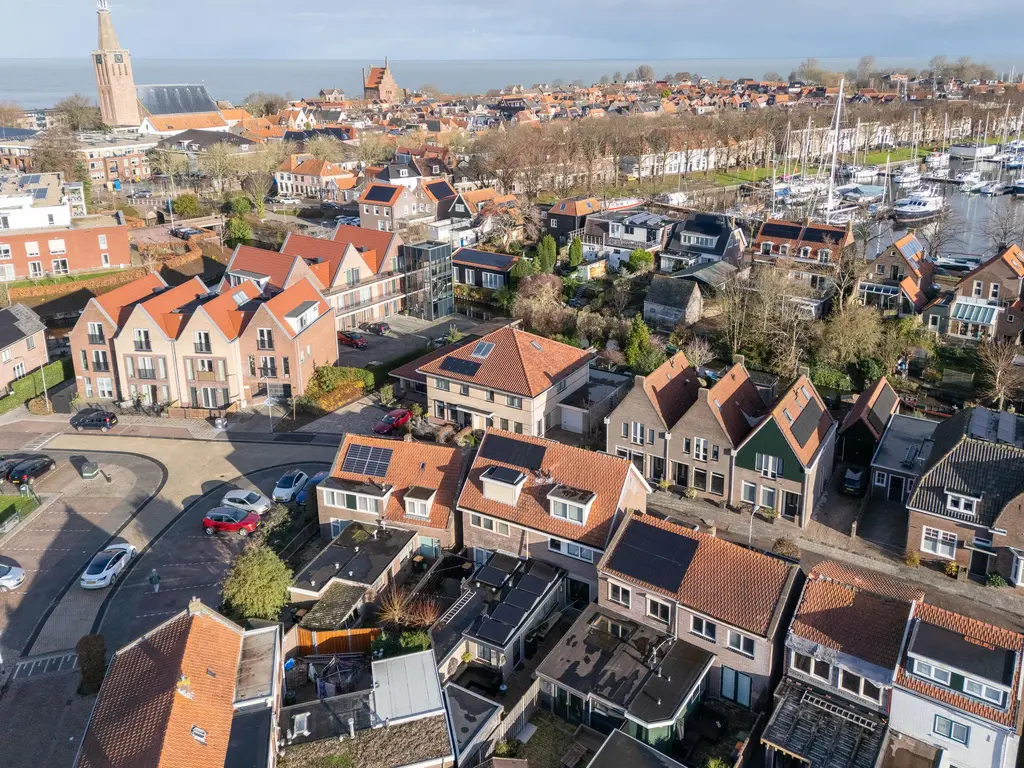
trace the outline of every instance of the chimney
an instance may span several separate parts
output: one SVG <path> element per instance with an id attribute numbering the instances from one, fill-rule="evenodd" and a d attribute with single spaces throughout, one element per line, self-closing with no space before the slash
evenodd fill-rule
<path id="1" fill-rule="evenodd" d="M 202 601 L 198 597 L 194 596 L 190 599 L 188 605 L 188 615 L 193 616 L 201 612 L 203 607 Z"/>
<path id="2" fill-rule="evenodd" d="M 190 679 L 186 674 L 181 673 L 176 684 L 176 692 L 191 700 L 194 698 L 194 694 L 191 688 Z"/>
<path id="3" fill-rule="evenodd" d="M 708 536 L 713 537 L 717 537 L 717 525 L 711 525 L 706 532 Z"/>
<path id="4" fill-rule="evenodd" d="M 745 355 L 737 353 L 738 354 L 734 354 L 732 360 L 734 364 L 745 365 Z"/>
<path id="5" fill-rule="evenodd" d="M 348 721 L 348 726 L 349 734 L 350 738 L 354 738 L 355 733 L 354 724 L 354 718 L 349 717 L 347 723 Z"/>

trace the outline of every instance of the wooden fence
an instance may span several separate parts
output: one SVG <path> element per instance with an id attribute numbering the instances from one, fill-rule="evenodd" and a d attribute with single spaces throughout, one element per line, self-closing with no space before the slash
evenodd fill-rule
<path id="1" fill-rule="evenodd" d="M 540 680 L 535 678 L 530 686 L 516 704 L 506 712 L 503 718 L 490 735 L 480 753 L 481 757 L 490 756 L 498 743 L 516 738 L 540 707 Z"/>
<path id="2" fill-rule="evenodd" d="M 312 631 L 297 627 L 296 652 L 299 656 L 332 654 L 341 653 L 370 653 L 372 641 L 377 638 L 382 631 L 378 628 L 361 628 L 349 630 L 321 631 Z"/>

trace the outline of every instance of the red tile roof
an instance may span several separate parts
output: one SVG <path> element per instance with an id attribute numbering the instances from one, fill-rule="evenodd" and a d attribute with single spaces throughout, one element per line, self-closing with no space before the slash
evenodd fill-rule
<path id="1" fill-rule="evenodd" d="M 631 515 L 619 530 L 600 565 L 601 572 L 674 598 L 690 609 L 766 638 L 773 629 L 772 624 L 794 578 L 797 568 L 780 560 L 715 537 L 651 515 Z M 697 548 L 678 590 L 673 592 L 639 580 L 612 569 L 609 565 L 628 525 L 647 525 L 667 531 L 679 537 L 697 542 Z"/>
<path id="2" fill-rule="evenodd" d="M 671 429 L 696 400 L 699 387 L 696 369 L 691 366 L 684 353 L 679 352 L 644 378 L 643 385 L 645 393 L 667 429 Z"/>
<path id="3" fill-rule="evenodd" d="M 914 282 L 912 278 L 908 276 L 904 280 L 900 282 L 900 287 L 917 310 L 920 311 L 927 302 L 927 297 L 921 288 Z"/>
<path id="4" fill-rule="evenodd" d="M 827 407 L 808 377 L 801 375 L 773 407 L 772 416 L 797 458 L 804 466 L 808 466 L 825 438 L 832 424 L 832 418 L 829 413 Z M 808 403 L 805 393 L 818 404 L 821 414 L 813 431 L 802 447 L 793 433 L 792 427 Z M 792 422 L 786 417 L 784 411 L 788 411 L 792 418 Z"/>
<path id="5" fill-rule="evenodd" d="M 734 445 L 738 446 L 746 437 L 757 423 L 757 419 L 764 417 L 768 411 L 767 406 L 751 380 L 743 364 L 737 363 L 712 386 L 708 394 L 708 400 L 712 411 Z"/>
<path id="6" fill-rule="evenodd" d="M 393 247 L 401 245 L 402 241 L 396 233 L 379 231 L 350 225 L 339 225 L 336 229 L 332 239 L 336 242 L 350 243 L 362 252 L 364 260 L 375 274 L 379 272 Z"/>
<path id="7" fill-rule="evenodd" d="M 606 546 L 632 464 L 624 459 L 571 446 L 542 438 L 513 433 L 491 428 L 487 430 L 458 501 L 459 508 L 478 512 L 513 523 L 599 548 Z M 543 446 L 545 450 L 539 473 L 550 476 L 552 481 L 540 480 L 531 470 L 509 463 L 484 457 L 484 446 L 492 435 L 536 446 Z M 552 516 L 547 495 L 559 484 L 596 493 L 585 525 L 581 526 Z M 481 476 L 491 466 L 512 468 L 527 475 L 516 506 L 484 498 Z"/>
<path id="8" fill-rule="evenodd" d="M 264 305 L 281 324 L 289 335 L 296 336 L 300 331 L 295 331 L 285 315 L 305 302 L 314 300 L 318 305 L 318 318 L 328 311 L 328 305 L 317 289 L 308 278 L 303 278 L 268 300 Z"/>
<path id="9" fill-rule="evenodd" d="M 554 385 L 556 381 L 588 364 L 593 355 L 584 350 L 534 335 L 510 326 L 505 326 L 481 338 L 478 343 L 489 342 L 495 345 L 485 359 L 473 358 L 472 353 L 477 345 L 459 348 L 423 366 L 421 372 L 470 383 L 525 397 L 535 397 Z M 481 364 L 476 373 L 470 376 L 443 369 L 444 360 L 450 358 Z"/>
<path id="10" fill-rule="evenodd" d="M 959 693 L 937 686 L 911 674 L 907 669 L 908 660 L 906 653 L 896 675 L 896 684 L 953 707 L 1011 728 L 1017 733 L 1021 731 L 1019 720 L 1020 709 L 1021 659 L 1024 652 L 1024 635 L 927 604 L 921 603 L 915 607 L 913 618 L 960 634 L 969 642 L 1015 651 L 1016 655 L 1014 677 L 1009 696 L 1009 707 L 1005 712 Z"/>
<path id="11" fill-rule="evenodd" d="M 240 305 L 236 298 L 240 293 L 244 297 L 243 304 L 262 295 L 259 289 L 250 279 L 236 287 L 226 286 L 220 296 L 204 304 L 202 308 L 210 318 L 220 329 L 230 341 L 239 337 L 245 327 L 247 312 L 242 310 Z"/>
<path id="12" fill-rule="evenodd" d="M 288 276 L 294 265 L 295 257 L 291 255 L 245 245 L 238 245 L 229 263 L 227 271 L 243 270 L 268 277 L 268 285 L 279 289 L 283 288 Z"/>
<path id="13" fill-rule="evenodd" d="M 872 570 L 861 568 L 833 560 L 826 560 L 817 564 L 811 571 L 807 578 L 827 579 L 897 600 L 923 602 L 925 595 L 924 591 L 898 579 L 894 579 Z"/>
<path id="14" fill-rule="evenodd" d="M 174 312 L 208 293 L 208 289 L 198 276 L 178 286 L 166 290 L 144 301 L 139 304 L 160 327 L 169 338 L 176 340 L 188 318 L 188 314 Z"/>
<path id="15" fill-rule="evenodd" d="M 78 768 L 137 768 L 141 766 L 160 766 L 168 768 L 222 768 L 227 753 L 233 714 L 233 701 L 242 637 L 241 630 L 202 606 L 193 616 L 186 610 L 115 654 L 104 680 L 76 762 Z M 180 675 L 187 677 L 191 698 L 177 691 Z M 193 726 L 206 732 L 205 745 L 198 742 L 192 735 Z"/>
<path id="16" fill-rule="evenodd" d="M 868 428 L 876 440 L 881 439 L 881 433 L 877 431 L 867 416 L 875 404 L 880 394 L 888 389 L 895 395 L 895 391 L 884 376 L 859 395 L 853 406 L 844 420 L 839 431 L 843 432 L 859 421 L 863 422 Z M 890 415 L 895 413 L 899 410 L 900 399 L 897 394 L 890 410 Z"/>
<path id="17" fill-rule="evenodd" d="M 601 202 L 596 198 L 577 197 L 579 198 L 566 198 L 555 202 L 549 210 L 549 213 L 556 214 L 562 214 L 572 216 L 584 216 L 601 211 Z"/>
<path id="18" fill-rule="evenodd" d="M 94 297 L 92 300 L 98 304 L 119 328 L 123 325 L 135 303 L 151 295 L 155 291 L 168 285 L 158 273 L 154 272 L 129 283 Z"/>
<path id="19" fill-rule="evenodd" d="M 967 285 L 967 281 L 982 270 L 987 268 L 998 261 L 1005 263 L 1019 277 L 1024 277 L 1024 253 L 1018 245 L 1012 245 L 1005 251 L 996 258 L 983 262 L 964 276 L 958 283 L 958 287 L 962 285 Z"/>
<path id="20" fill-rule="evenodd" d="M 321 279 L 322 286 L 326 287 L 333 283 L 350 243 L 342 240 L 329 240 L 291 233 L 287 236 L 280 252 L 302 257 L 305 260 L 320 259 L 322 264 L 309 264 L 320 280 L 320 272 L 327 273 L 327 280 Z M 353 243 L 352 245 L 359 253 L 367 267 L 376 274 L 382 261 L 374 248 L 361 248 Z"/>
<path id="21" fill-rule="evenodd" d="M 416 526 L 424 526 L 441 530 L 448 530 L 453 523 L 465 456 L 465 451 L 452 447 L 387 438 L 348 434 L 340 447 L 330 474 L 337 479 L 366 483 L 370 481 L 395 486 L 384 512 L 385 519 Z M 341 471 L 344 455 L 351 445 L 386 448 L 393 451 L 386 475 L 382 478 Z M 405 495 L 412 487 L 429 488 L 437 491 L 430 509 L 429 521 L 406 515 Z"/>

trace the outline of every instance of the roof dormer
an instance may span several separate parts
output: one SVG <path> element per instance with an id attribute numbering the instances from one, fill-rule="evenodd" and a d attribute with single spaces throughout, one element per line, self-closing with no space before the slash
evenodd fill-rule
<path id="1" fill-rule="evenodd" d="M 437 489 L 428 488 L 419 486 L 412 486 L 406 492 L 404 497 L 405 509 L 405 514 L 410 517 L 426 519 L 430 516 L 431 509 L 437 493 Z"/>
<path id="2" fill-rule="evenodd" d="M 547 496 L 550 503 L 549 513 L 553 516 L 580 525 L 585 525 L 591 508 L 596 496 L 594 492 L 588 490 L 575 488 L 561 484 L 555 486 Z"/>
<path id="3" fill-rule="evenodd" d="M 519 497 L 527 479 L 525 474 L 515 469 L 497 466 L 490 466 L 481 475 L 483 495 L 486 499 L 513 506 L 518 505 Z"/>
<path id="4" fill-rule="evenodd" d="M 319 301 L 311 300 L 303 302 L 285 315 L 286 319 L 290 325 L 293 332 L 297 333 L 301 331 L 316 320 L 319 314 Z"/>

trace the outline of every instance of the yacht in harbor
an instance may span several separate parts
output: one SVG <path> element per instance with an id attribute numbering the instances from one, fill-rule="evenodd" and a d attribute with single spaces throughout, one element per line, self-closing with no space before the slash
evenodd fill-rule
<path id="1" fill-rule="evenodd" d="M 901 223 L 915 221 L 921 221 L 937 216 L 946 208 L 946 202 L 939 191 L 929 187 L 925 187 L 915 191 L 909 195 L 896 201 L 893 206 L 893 212 L 897 221 Z"/>
<path id="2" fill-rule="evenodd" d="M 926 156 L 925 161 L 926 164 L 930 170 L 949 167 L 950 162 L 950 156 L 948 152 L 940 151 L 935 151 Z"/>
<path id="3" fill-rule="evenodd" d="M 990 196 L 997 196 L 1007 194 L 1011 191 L 1011 185 L 1007 183 L 998 181 L 993 181 L 985 183 L 978 191 L 981 195 Z"/>
<path id="4" fill-rule="evenodd" d="M 904 186 L 919 184 L 922 178 L 920 173 L 917 169 L 910 167 L 904 167 L 895 173 L 892 178 L 895 183 Z"/>
<path id="5" fill-rule="evenodd" d="M 1024 175 L 1023 177 L 1018 178 L 1011 183 L 1011 187 L 1012 193 L 1016 196 L 1024 196 Z"/>

